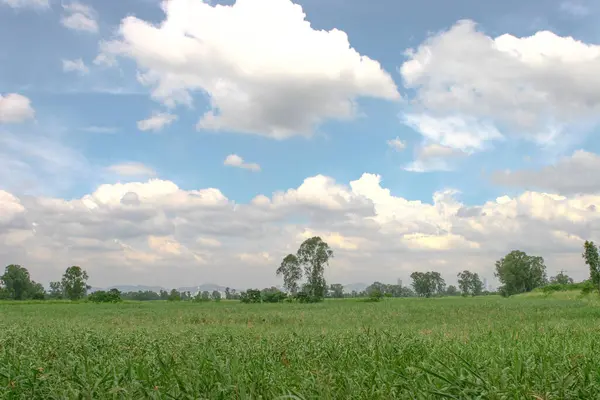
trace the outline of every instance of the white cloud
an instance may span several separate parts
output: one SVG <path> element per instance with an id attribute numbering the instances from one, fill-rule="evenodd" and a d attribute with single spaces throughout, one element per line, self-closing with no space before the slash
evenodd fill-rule
<path id="1" fill-rule="evenodd" d="M 73 2 L 62 6 L 65 12 L 61 19 L 62 25 L 69 29 L 91 33 L 97 33 L 98 29 L 97 14 L 93 7 L 77 2 Z"/>
<path id="2" fill-rule="evenodd" d="M 63 72 L 76 72 L 81 75 L 85 75 L 89 73 L 89 69 L 85 64 L 81 58 L 77 59 L 71 60 L 62 59 Z"/>
<path id="3" fill-rule="evenodd" d="M 388 146 L 397 151 L 401 151 L 405 149 L 406 147 L 406 142 L 401 140 L 399 137 L 394 138 L 396 139 L 391 139 L 387 141 Z"/>
<path id="4" fill-rule="evenodd" d="M 247 204 L 238 204 L 228 199 L 217 189 L 183 190 L 170 181 L 159 180 L 101 185 L 91 194 L 72 200 L 48 197 L 17 196 L 0 190 L 0 209 L 8 211 L 0 215 L 0 252 L 2 258 L 26 265 L 36 280 L 46 282 L 61 275 L 61 266 L 76 263 L 87 269 L 95 286 L 114 284 L 114 277 L 119 275 L 119 282 L 174 286 L 202 283 L 208 275 L 213 281 L 235 287 L 265 286 L 279 282 L 273 273 L 282 257 L 291 252 L 307 237 L 320 234 L 332 247 L 336 255 L 328 271 L 328 281 L 345 283 L 377 280 L 393 282 L 398 278 L 406 280 L 413 270 L 438 270 L 451 282 L 459 271 L 467 267 L 492 281 L 494 261 L 515 248 L 544 256 L 552 273 L 570 262 L 570 273 L 578 279 L 587 277 L 587 270 L 580 258 L 582 239 L 600 240 L 594 227 L 600 222 L 600 194 L 565 196 L 528 192 L 515 197 L 504 196 L 477 206 L 466 206 L 456 199 L 456 192 L 449 190 L 435 193 L 429 204 L 394 196 L 382 185 L 380 175 L 365 174 L 345 186 L 326 176 L 308 177 L 301 186 L 268 197 L 264 195 Z"/>
<path id="5" fill-rule="evenodd" d="M 0 0 L 0 3 L 6 5 L 15 9 L 27 9 L 42 10 L 49 9 L 50 5 L 48 0 Z"/>
<path id="6" fill-rule="evenodd" d="M 174 114 L 166 113 L 155 112 L 151 117 L 145 120 L 138 121 L 137 124 L 138 129 L 142 131 L 146 131 L 150 130 L 155 131 L 160 131 L 166 126 L 177 120 L 178 117 Z"/>
<path id="7" fill-rule="evenodd" d="M 22 95 L 15 93 L 9 93 L 5 95 L 0 94 L 0 123 L 15 123 L 22 122 L 28 119 L 33 119 L 35 115 L 35 112 L 31 105 L 30 99 Z"/>
<path id="8" fill-rule="evenodd" d="M 256 172 L 260 171 L 261 169 L 260 165 L 256 163 L 248 163 L 244 162 L 243 158 L 235 154 L 231 154 L 226 157 L 224 161 L 224 165 L 228 166 L 239 167 L 237 168 L 247 169 Z"/>
<path id="9" fill-rule="evenodd" d="M 596 72 L 600 67 L 600 46 L 579 41 L 571 37 L 562 37 L 548 31 L 540 31 L 529 37 L 516 37 L 507 33 L 493 38 L 477 30 L 474 22 L 464 19 L 448 30 L 432 36 L 415 49 L 410 49 L 405 53 L 408 59 L 400 68 L 405 87 L 416 92 L 413 102 L 414 110 L 404 120 L 429 139 L 444 145 L 462 149 L 480 150 L 487 141 L 507 136 L 525 138 L 541 143 L 553 143 L 590 123 L 597 123 L 600 110 L 600 77 Z"/>
<path id="10" fill-rule="evenodd" d="M 600 155 L 582 150 L 577 150 L 570 156 L 561 158 L 555 165 L 549 165 L 537 170 L 532 169 L 509 171 L 511 170 L 495 172 L 492 176 L 492 181 L 497 184 L 522 188 L 527 189 L 537 189 L 548 190 L 561 194 L 570 195 L 580 193 L 600 193 Z"/>
<path id="11" fill-rule="evenodd" d="M 170 107 L 180 104 L 191 106 L 193 102 L 192 94 L 199 91 L 209 95 L 212 109 L 202 115 L 198 124 L 199 129 L 226 130 L 250 133 L 281 139 L 296 135 L 310 135 L 317 124 L 329 119 L 346 119 L 354 117 L 356 106 L 355 99 L 363 96 L 394 100 L 399 100 L 400 96 L 390 75 L 383 70 L 378 62 L 361 55 L 352 48 L 345 33 L 336 29 L 330 31 L 314 30 L 306 19 L 302 7 L 287 0 L 239 0 L 232 6 L 213 6 L 202 1 L 172 0 L 162 4 L 167 18 L 158 25 L 131 16 L 123 19 L 119 31 L 120 39 L 103 43 L 98 63 L 113 64 L 115 55 L 133 58 L 142 71 L 137 80 L 152 88 L 152 97 Z"/>
<path id="12" fill-rule="evenodd" d="M 431 144 L 426 144 L 416 149 L 415 160 L 405 167 L 405 170 L 415 172 L 444 171 L 449 171 L 453 169 L 451 161 L 468 154 L 462 150 L 447 146 L 440 145 L 436 143 L 429 143 Z"/>
<path id="13" fill-rule="evenodd" d="M 151 177 L 156 175 L 156 171 L 150 167 L 138 162 L 125 162 L 109 166 L 107 169 L 111 172 L 121 176 L 128 177 Z"/>

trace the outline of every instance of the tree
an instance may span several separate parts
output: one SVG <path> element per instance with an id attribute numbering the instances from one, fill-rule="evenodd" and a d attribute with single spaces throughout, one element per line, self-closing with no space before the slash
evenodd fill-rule
<path id="1" fill-rule="evenodd" d="M 30 298 L 36 300 L 44 300 L 46 296 L 46 292 L 42 284 L 34 281 L 31 281 L 30 290 L 29 288 L 28 294 L 28 298 Z"/>
<path id="2" fill-rule="evenodd" d="M 434 294 L 444 294 L 446 285 L 444 280 L 438 272 L 432 271 L 427 273 L 419 272 L 413 272 L 410 276 L 413 281 L 412 285 L 417 295 L 423 297 L 430 297 Z"/>
<path id="3" fill-rule="evenodd" d="M 27 269 L 18 265 L 11 264 L 6 267 L 4 274 L 0 278 L 10 299 L 17 300 L 22 300 L 28 298 L 32 283 Z"/>
<path id="4" fill-rule="evenodd" d="M 331 297 L 336 298 L 343 298 L 344 296 L 344 288 L 342 284 L 332 284 L 330 285 Z"/>
<path id="5" fill-rule="evenodd" d="M 228 300 L 232 299 L 231 290 L 229 287 L 226 287 L 225 292 L 225 299 Z"/>
<path id="6" fill-rule="evenodd" d="M 458 278 L 458 284 L 463 296 L 471 295 L 476 296 L 481 294 L 483 290 L 483 284 L 477 273 L 473 273 L 467 270 L 466 270 L 457 274 Z"/>
<path id="7" fill-rule="evenodd" d="M 538 287 L 543 286 L 546 282 L 546 268 L 543 258 L 538 256 L 530 256 L 521 251 L 514 250 L 501 259 L 497 261 L 495 265 L 496 269 L 495 275 L 503 285 L 500 289 L 500 293 L 504 296 L 508 296 L 520 293 L 529 292 Z"/>
<path id="8" fill-rule="evenodd" d="M 170 301 L 181 301 L 181 294 L 178 290 L 174 289 L 172 289 L 169 294 L 167 300 Z"/>
<path id="9" fill-rule="evenodd" d="M 565 274 L 561 271 L 560 273 L 555 276 L 551 277 L 549 281 L 550 281 L 551 284 L 566 285 L 575 283 L 574 282 L 574 280 L 567 275 Z"/>
<path id="10" fill-rule="evenodd" d="M 459 292 L 455 285 L 449 285 L 447 289 L 446 290 L 446 295 L 449 296 L 457 296 Z"/>
<path id="11" fill-rule="evenodd" d="M 210 295 L 209 291 L 205 290 L 206 291 L 202 291 L 201 296 L 202 300 L 205 301 L 210 301 Z"/>
<path id="12" fill-rule="evenodd" d="M 215 290 L 212 292 L 212 296 L 211 296 L 213 300 L 218 302 L 219 301 L 221 300 L 221 293 L 219 291 Z"/>
<path id="13" fill-rule="evenodd" d="M 169 298 L 169 292 L 166 291 L 161 289 L 159 293 L 159 296 L 160 300 L 168 300 Z"/>
<path id="14" fill-rule="evenodd" d="M 304 267 L 304 271 L 307 281 L 305 287 L 309 296 L 312 301 L 319 301 L 323 299 L 326 291 L 326 282 L 324 278 L 324 272 L 325 266 L 329 264 L 329 259 L 333 257 L 333 252 L 330 248 L 327 243 L 323 241 L 320 237 L 316 236 L 303 242 L 297 252 L 298 263 Z"/>
<path id="15" fill-rule="evenodd" d="M 590 272 L 590 278 L 594 286 L 598 289 L 600 289 L 600 259 L 598 249 L 595 244 L 591 241 L 586 241 L 584 244 L 584 252 L 581 256 L 585 259 L 585 263 L 589 266 Z"/>
<path id="16" fill-rule="evenodd" d="M 99 303 L 117 303 L 122 301 L 121 297 L 121 293 L 118 289 L 114 288 L 107 291 L 102 291 L 104 290 L 97 291 L 93 293 L 88 296 L 88 300 L 92 302 Z"/>
<path id="17" fill-rule="evenodd" d="M 63 276 L 62 281 L 62 286 L 66 297 L 71 300 L 78 300 L 83 298 L 91 287 L 87 283 L 88 276 L 86 271 L 82 269 L 78 266 L 72 266 L 67 268 Z"/>
<path id="18" fill-rule="evenodd" d="M 64 290 L 60 281 L 53 281 L 55 282 L 50 282 L 50 288 L 49 297 L 52 299 L 63 299 L 64 295 Z"/>
<path id="19" fill-rule="evenodd" d="M 279 276 L 283 275 L 284 281 L 284 286 L 293 296 L 297 293 L 299 286 L 298 282 L 302 277 L 302 270 L 299 263 L 297 256 L 292 254 L 288 254 L 283 260 L 280 266 L 276 271 L 276 275 Z"/>

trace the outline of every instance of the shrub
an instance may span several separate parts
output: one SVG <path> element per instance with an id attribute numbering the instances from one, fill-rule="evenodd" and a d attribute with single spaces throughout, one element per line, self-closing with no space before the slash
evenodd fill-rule
<path id="1" fill-rule="evenodd" d="M 97 291 L 93 293 L 88 296 L 88 300 L 92 302 L 99 303 L 116 303 L 122 301 L 120 291 L 117 289 L 111 289 L 108 291 Z"/>
<path id="2" fill-rule="evenodd" d="M 261 291 L 257 289 L 249 289 L 246 291 L 241 293 L 240 296 L 240 301 L 244 303 L 260 303 L 262 302 Z"/>

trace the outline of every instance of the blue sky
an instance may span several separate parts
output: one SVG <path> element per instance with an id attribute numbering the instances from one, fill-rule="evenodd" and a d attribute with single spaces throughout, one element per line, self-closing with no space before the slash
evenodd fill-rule
<path id="1" fill-rule="evenodd" d="M 600 30 L 596 22 L 600 9 L 590 1 L 421 2 L 330 0 L 297 1 L 311 26 L 303 26 L 300 12 L 287 0 L 270 0 L 271 8 L 258 7 L 252 0 L 213 2 L 202 9 L 200 0 L 171 0 L 167 16 L 159 1 L 143 0 L 125 2 L 29 0 L 0 0 L 0 95 L 17 94 L 28 98 L 33 116 L 4 100 L 5 113 L 19 116 L 0 118 L 1 153 L 10 167 L 0 174 L 0 189 L 23 206 L 27 229 L 19 225 L 20 235 L 55 211 L 24 204 L 43 197 L 76 203 L 103 185 L 129 184 L 127 191 L 136 192 L 136 184 L 155 179 L 176 184 L 183 193 L 215 187 L 232 204 L 249 204 L 261 194 L 275 202 L 276 193 L 300 187 L 307 178 L 322 175 L 347 188 L 365 173 L 380 175 L 380 183 L 393 198 L 432 204 L 435 193 L 454 190 L 453 199 L 465 209 L 481 207 L 505 195 L 516 199 L 528 190 L 572 197 L 560 200 L 579 204 L 599 191 L 587 182 L 567 190 L 556 180 L 573 172 L 586 177 L 599 149 L 596 120 L 600 102 L 593 92 Z M 375 273 L 356 265 L 345 246 L 340 247 L 343 267 L 331 279 L 391 279 L 419 265 L 401 244 Z M 454 235 L 479 246 L 471 265 L 492 280 L 490 261 L 512 245 L 486 247 L 483 233 L 464 233 L 460 223 L 435 221 L 437 235 Z M 82 260 L 98 270 L 99 283 L 135 283 L 147 280 L 133 261 L 112 247 L 106 252 L 130 271 L 122 279 L 112 276 L 90 252 L 82 247 L 63 261 Z M 124 238 L 102 235 L 97 244 L 117 242 L 151 251 L 151 237 L 160 237 L 200 255 L 178 229 L 138 233 L 130 244 Z M 305 224 L 277 228 L 296 230 L 285 246 L 292 245 L 307 231 L 345 237 L 348 221 L 341 217 L 339 230 L 329 230 L 304 209 L 285 216 Z M 56 225 L 48 226 L 51 237 L 35 232 L 37 243 L 57 248 L 77 238 Z M 269 253 L 268 262 L 275 265 L 282 248 L 261 248 L 262 242 L 241 250 L 232 237 L 219 240 L 242 254 Z M 390 234 L 380 220 L 379 233 L 396 244 L 412 235 L 431 234 L 412 225 Z M 598 233 L 588 225 L 573 227 L 573 218 L 566 217 L 566 224 L 551 229 L 586 239 Z M 20 258 L 45 277 L 54 273 L 35 266 L 41 259 L 6 250 L 2 254 Z M 207 270 L 186 259 L 183 263 L 192 280 L 207 280 Z M 538 229 L 535 210 L 526 215 L 533 220 L 517 228 L 524 238 Z M 378 199 L 364 193 L 376 218 L 384 219 Z M 147 129 L 139 128 L 153 116 L 168 116 L 169 121 Z M 196 126 L 209 110 L 217 110 L 214 125 Z M 155 217 L 169 220 L 174 227 L 183 217 L 172 210 Z M 271 278 L 266 268 L 243 279 L 256 282 Z M 233 154 L 259 169 L 224 163 Z M 574 260 L 578 247 L 574 244 L 555 256 Z M 332 30 L 346 32 L 351 50 L 338 40 Z M 273 228 L 271 215 L 258 223 L 262 232 Z M 359 242 L 371 236 L 351 229 L 347 233 Z M 174 259 L 155 256 L 153 264 L 171 264 Z M 452 255 L 435 254 L 435 259 L 461 259 L 446 247 Z M 404 257 L 408 260 L 403 267 L 385 267 Z M 212 266 L 219 254 L 206 252 Z M 585 267 L 577 264 L 574 274 L 584 275 Z M 429 257 L 427 245 L 422 250 L 417 257 Z M 395 138 L 403 143 L 400 149 L 390 144 Z M 458 267 L 444 267 L 452 277 Z M 355 248 L 366 256 L 375 250 Z M 166 20 L 173 30 L 158 28 Z M 15 236 L 14 225 L 3 232 Z M 229 271 L 214 278 L 227 279 Z M 289 21 L 278 28 L 276 20 Z"/>

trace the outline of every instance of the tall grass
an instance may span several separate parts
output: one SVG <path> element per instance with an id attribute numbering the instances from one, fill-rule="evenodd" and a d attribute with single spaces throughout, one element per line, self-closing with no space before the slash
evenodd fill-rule
<path id="1" fill-rule="evenodd" d="M 432 398 L 483 399 L 594 399 L 600 392 L 600 364 L 599 357 L 600 309 L 595 302 L 579 299 L 485 297 L 481 298 L 411 299 L 389 299 L 376 303 L 348 300 L 309 305 L 288 304 L 190 303 L 155 302 L 112 304 L 0 304 L 0 399 L 260 399 L 290 398 L 307 399 L 428 399 Z"/>

